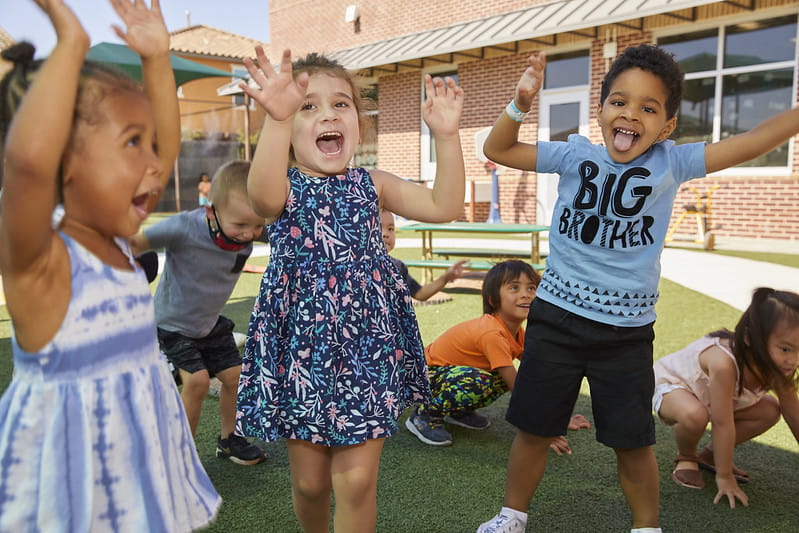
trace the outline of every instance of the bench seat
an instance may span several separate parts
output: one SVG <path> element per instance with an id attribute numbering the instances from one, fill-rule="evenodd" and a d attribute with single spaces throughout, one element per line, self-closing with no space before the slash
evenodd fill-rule
<path id="1" fill-rule="evenodd" d="M 432 251 L 434 255 L 442 256 L 448 259 L 450 256 L 469 257 L 504 258 L 510 258 L 529 259 L 531 255 L 529 250 L 502 250 L 482 248 L 434 248 Z"/>
<path id="2" fill-rule="evenodd" d="M 444 269 L 448 268 L 457 262 L 456 260 L 433 259 L 429 260 L 418 259 L 418 260 L 410 259 L 412 260 L 403 260 L 404 264 L 409 267 Z M 477 260 L 470 261 L 464 266 L 468 270 L 479 270 L 486 271 L 491 269 L 498 261 L 490 261 Z M 530 264 L 536 271 L 543 271 L 546 266 L 539 264 Z"/>

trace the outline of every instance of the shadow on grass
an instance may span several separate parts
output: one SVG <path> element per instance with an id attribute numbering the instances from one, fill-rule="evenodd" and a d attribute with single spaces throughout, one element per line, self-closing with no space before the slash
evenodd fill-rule
<path id="1" fill-rule="evenodd" d="M 450 447 L 435 447 L 422 444 L 404 428 L 406 415 L 402 416 L 398 433 L 387 440 L 382 457 L 378 491 L 378 531 L 388 533 L 469 533 L 499 510 L 503 499 L 507 457 L 515 429 L 503 419 L 508 399 L 508 394 L 482 412 L 492 420 L 491 428 L 479 432 L 449 425 L 455 443 Z M 799 461 L 796 453 L 749 441 L 736 449 L 736 463 L 748 470 L 753 480 L 742 487 L 750 499 L 750 507 L 730 509 L 727 503 L 712 504 L 716 491 L 713 477 L 706 474 L 707 487 L 701 491 L 682 488 L 671 482 L 672 457 L 677 453 L 671 430 L 658 423 L 656 453 L 660 469 L 661 521 L 664 531 L 746 532 L 782 532 L 799 530 L 796 502 L 799 495 Z M 614 452 L 596 442 L 594 429 L 568 432 L 573 455 L 560 457 L 550 453 L 546 474 L 531 505 L 528 530 L 554 532 L 619 532 L 630 530 L 631 517 L 617 481 Z M 291 486 L 284 440 L 263 445 L 270 457 L 267 463 L 248 468 L 213 458 L 213 435 L 198 435 L 197 441 L 206 469 L 226 502 L 216 522 L 207 531 L 247 530 L 279 533 L 300 531 L 291 507 Z M 580 395 L 575 411 L 592 420 L 589 397 Z M 206 401 L 205 409 L 216 410 L 216 401 Z"/>

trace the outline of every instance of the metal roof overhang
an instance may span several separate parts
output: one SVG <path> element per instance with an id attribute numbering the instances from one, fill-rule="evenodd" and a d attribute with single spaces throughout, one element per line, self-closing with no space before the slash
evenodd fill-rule
<path id="1" fill-rule="evenodd" d="M 485 18 L 371 43 L 335 52 L 330 54 L 348 69 L 357 70 L 370 68 L 392 72 L 398 71 L 398 65 L 415 59 L 416 63 L 402 65 L 420 69 L 425 64 L 418 59 L 447 54 L 456 54 L 477 58 L 484 57 L 473 53 L 474 49 L 496 48 L 512 53 L 517 52 L 516 43 L 526 40 L 551 45 L 556 43 L 544 41 L 544 37 L 566 32 L 576 33 L 591 38 L 597 38 L 597 26 L 605 24 L 615 24 L 643 31 L 643 17 L 658 15 L 667 15 L 687 21 L 695 20 L 695 7 L 715 3 L 726 3 L 748 10 L 753 10 L 755 0 L 728 0 L 720 2 L 716 0 L 560 0 Z M 678 11 L 694 9 L 690 15 Z M 639 20 L 638 26 L 628 21 Z M 393 64 L 393 68 L 380 67 Z"/>

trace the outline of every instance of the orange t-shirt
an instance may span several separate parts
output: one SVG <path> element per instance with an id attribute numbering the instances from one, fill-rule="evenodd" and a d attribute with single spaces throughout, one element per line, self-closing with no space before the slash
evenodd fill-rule
<path id="1" fill-rule="evenodd" d="M 490 371 L 513 365 L 513 359 L 519 359 L 523 350 L 524 336 L 524 328 L 520 327 L 515 338 L 501 319 L 493 315 L 485 314 L 478 318 L 460 323 L 447 330 L 425 349 L 428 366 L 445 366 L 449 365 L 468 366 Z"/>

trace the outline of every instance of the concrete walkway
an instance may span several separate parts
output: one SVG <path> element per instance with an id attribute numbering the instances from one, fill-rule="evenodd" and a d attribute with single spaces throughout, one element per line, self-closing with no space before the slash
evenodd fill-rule
<path id="1" fill-rule="evenodd" d="M 666 247 L 661 256 L 661 276 L 686 287 L 714 298 L 742 311 L 749 305 L 753 289 L 762 286 L 799 292 L 799 269 L 776 264 L 708 253 L 698 250 Z M 799 243 L 788 241 L 728 240 L 717 243 L 717 249 L 765 251 L 799 254 Z M 450 248 L 493 247 L 501 249 L 522 250 L 529 249 L 529 242 L 521 240 L 497 240 L 449 239 L 441 238 L 434 241 L 437 246 Z M 421 239 L 411 238 L 397 239 L 397 247 L 421 247 Z M 548 253 L 548 243 L 542 240 L 541 253 Z"/>

